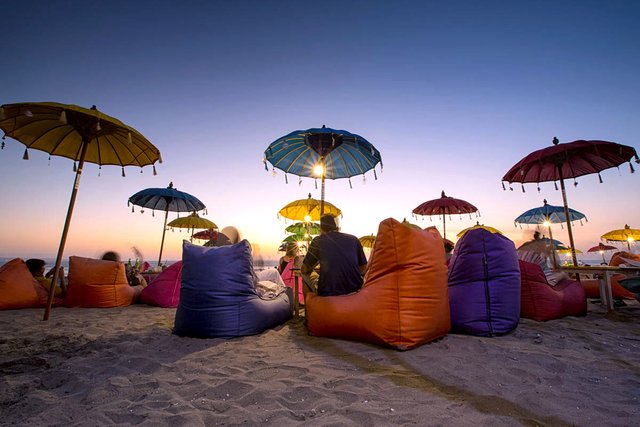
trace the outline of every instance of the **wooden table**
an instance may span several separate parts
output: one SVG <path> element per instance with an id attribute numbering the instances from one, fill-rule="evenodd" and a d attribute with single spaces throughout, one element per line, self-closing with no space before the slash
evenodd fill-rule
<path id="1" fill-rule="evenodd" d="M 600 294 L 603 304 L 607 307 L 608 311 L 612 311 L 614 308 L 611 283 L 611 277 L 615 274 L 622 274 L 628 277 L 640 275 L 640 267 L 630 267 L 596 266 L 561 266 L 558 270 L 572 274 L 592 274 L 598 277 L 599 283 Z"/>

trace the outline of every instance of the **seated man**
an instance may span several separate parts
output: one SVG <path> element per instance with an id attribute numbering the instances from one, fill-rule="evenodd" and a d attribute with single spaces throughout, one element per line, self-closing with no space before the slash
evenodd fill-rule
<path id="1" fill-rule="evenodd" d="M 25 263 L 33 276 L 43 288 L 49 291 L 51 284 L 54 268 L 45 274 L 45 261 L 41 259 L 28 259 Z M 57 297 L 63 297 L 66 293 L 66 286 L 64 282 L 64 268 L 60 266 L 59 276 L 58 274 L 59 283 L 55 285 L 54 294 Z"/>
<path id="2" fill-rule="evenodd" d="M 334 215 L 326 214 L 321 217 L 320 227 L 322 233 L 313 239 L 301 267 L 305 293 L 314 292 L 321 296 L 331 296 L 347 294 L 357 291 L 362 287 L 364 274 L 367 266 L 367 261 L 361 244 L 358 238 L 352 235 L 339 232 Z M 313 271 L 318 264 L 320 265 L 319 274 Z"/>

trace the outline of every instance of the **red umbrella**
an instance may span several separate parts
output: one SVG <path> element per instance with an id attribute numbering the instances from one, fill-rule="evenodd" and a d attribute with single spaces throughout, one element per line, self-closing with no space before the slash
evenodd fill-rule
<path id="1" fill-rule="evenodd" d="M 442 215 L 443 223 L 443 238 L 446 239 L 446 222 L 445 215 L 470 213 L 478 212 L 478 209 L 470 203 L 466 201 L 446 196 L 444 191 L 441 192 L 441 198 L 428 201 L 421 204 L 413 210 L 413 214 L 418 215 Z"/>
<path id="2" fill-rule="evenodd" d="M 217 239 L 218 235 L 219 232 L 214 229 L 208 229 L 206 230 L 200 231 L 192 235 L 192 238 L 204 240 L 212 240 Z"/>
<path id="3" fill-rule="evenodd" d="M 604 264 L 606 262 L 604 255 L 604 252 L 610 250 L 614 250 L 618 249 L 614 246 L 608 245 L 602 244 L 604 243 L 599 243 L 599 245 L 589 248 L 587 252 L 600 252 L 602 256 Z"/>
<path id="4" fill-rule="evenodd" d="M 640 163 L 636 150 L 631 147 L 612 142 L 593 140 L 580 140 L 560 144 L 558 138 L 553 138 L 553 146 L 532 152 L 517 163 L 505 174 L 501 181 L 510 183 L 520 182 L 524 193 L 524 183 L 536 183 L 552 181 L 560 181 L 566 218 L 570 218 L 564 180 L 570 178 L 576 178 L 587 174 L 598 173 L 600 183 L 602 179 L 599 173 L 604 170 L 630 162 L 631 173 L 635 172 L 630 161 L 635 158 L 636 163 Z M 570 221 L 567 221 L 568 232 L 571 248 L 575 248 Z M 576 255 L 572 250 L 572 257 L 574 265 L 578 265 Z"/>

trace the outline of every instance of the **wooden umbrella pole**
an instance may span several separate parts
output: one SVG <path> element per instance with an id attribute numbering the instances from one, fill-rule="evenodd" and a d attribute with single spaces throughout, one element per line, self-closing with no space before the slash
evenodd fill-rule
<path id="1" fill-rule="evenodd" d="M 554 245 L 552 232 L 551 227 L 551 225 L 550 224 L 548 228 L 549 230 L 549 237 L 551 241 L 551 249 L 552 253 L 553 269 L 558 268 L 557 258 L 556 257 L 556 253 Z"/>
<path id="2" fill-rule="evenodd" d="M 563 200 L 564 207 L 564 211 L 566 219 L 571 250 L 573 265 L 577 267 L 578 266 L 572 230 L 570 217 L 567 199 L 565 186 L 564 181 L 561 174 L 561 165 L 557 166 L 560 178 L 560 182 Z"/>
<path id="3" fill-rule="evenodd" d="M 161 264 L 161 259 L 163 250 L 163 246 L 165 237 L 167 221 L 168 213 L 168 205 L 167 208 L 165 212 L 165 216 L 164 220 L 163 231 L 162 237 L 160 250 L 158 262 L 158 266 L 162 265 Z"/>
<path id="4" fill-rule="evenodd" d="M 321 162 L 322 169 L 321 182 L 321 198 L 320 215 L 321 217 L 324 213 L 324 208 L 325 186 L 325 157 L 321 156 L 320 162 Z"/>
<path id="5" fill-rule="evenodd" d="M 61 266 L 64 249 L 73 211 L 84 163 L 89 142 L 83 138 L 80 156 L 77 169 L 66 218 L 57 255 L 53 275 L 49 289 L 48 297 L 44 315 L 43 321 L 47 321 L 49 318 L 55 292 L 55 288 L 59 277 L 59 271 Z"/>
<path id="6" fill-rule="evenodd" d="M 443 238 L 446 239 L 446 215 L 444 211 L 443 212 L 442 214 L 443 218 Z"/>

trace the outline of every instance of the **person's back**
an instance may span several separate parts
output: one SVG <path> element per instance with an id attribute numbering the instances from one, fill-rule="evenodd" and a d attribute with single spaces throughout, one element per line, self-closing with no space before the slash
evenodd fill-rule
<path id="1" fill-rule="evenodd" d="M 339 232 L 332 216 L 326 215 L 321 221 L 322 234 L 313 239 L 310 245 L 309 250 L 303 262 L 302 274 L 310 274 L 316 265 L 320 264 L 319 278 L 317 280 L 317 293 L 321 296 L 343 295 L 357 291 L 363 286 L 363 275 L 367 262 L 362 246 L 358 238 L 352 235 Z M 312 288 L 316 281 L 314 277 L 310 281 Z M 325 217 L 329 217 L 333 225 L 328 221 Z"/>

